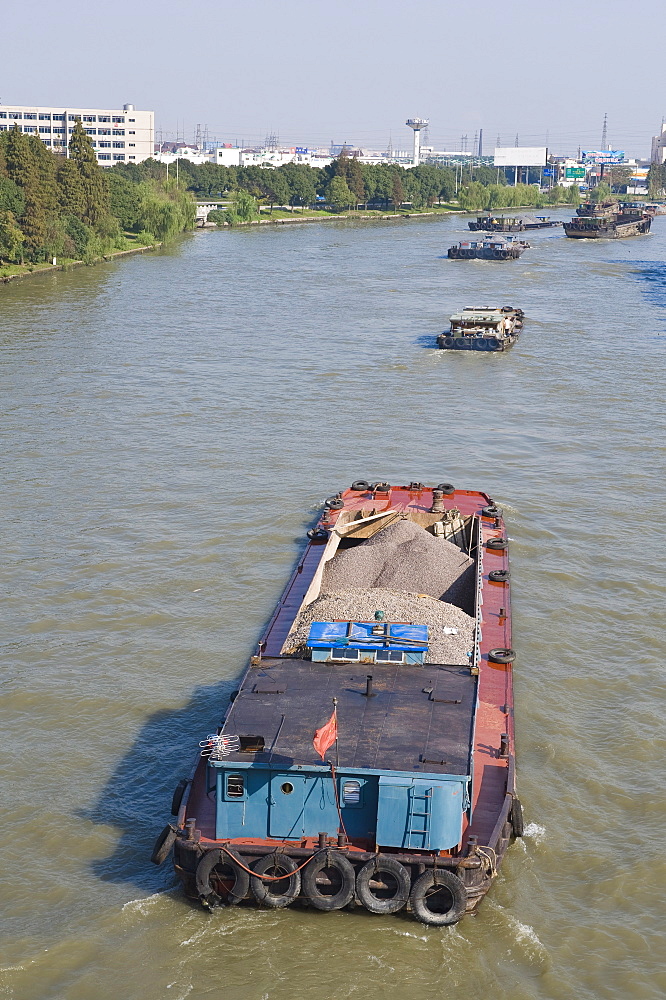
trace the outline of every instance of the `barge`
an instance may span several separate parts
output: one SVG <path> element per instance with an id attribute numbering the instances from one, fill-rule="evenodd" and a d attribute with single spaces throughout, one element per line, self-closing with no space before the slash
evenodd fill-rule
<path id="1" fill-rule="evenodd" d="M 555 221 L 546 216 L 525 216 L 515 217 L 487 215 L 479 217 L 474 221 L 468 221 L 469 229 L 473 231 L 508 232 L 521 232 L 526 230 L 548 228 L 560 225 L 560 221 Z"/>
<path id="2" fill-rule="evenodd" d="M 516 341 L 523 327 L 524 312 L 511 306 L 500 307 L 468 307 L 450 317 L 450 329 L 437 338 L 438 347 L 444 349 L 459 350 L 504 351 Z"/>
<path id="3" fill-rule="evenodd" d="M 448 926 L 475 909 L 491 885 L 512 838 L 523 834 L 522 808 L 516 795 L 512 671 L 510 583 L 506 531 L 501 510 L 486 493 L 412 482 L 403 486 L 358 481 L 328 500 L 239 685 L 227 706 L 210 706 L 214 718 L 225 716 L 215 732 L 203 737 L 192 773 L 177 785 L 171 808 L 176 819 L 159 834 L 151 860 L 160 865 L 173 849 L 175 871 L 187 895 L 207 908 L 251 902 L 276 909 L 295 903 L 327 911 L 359 905 L 373 913 L 390 914 L 406 908 L 425 925 Z"/>
<path id="4" fill-rule="evenodd" d="M 638 208 L 613 202 L 600 203 L 586 202 L 576 210 L 577 214 L 570 222 L 564 222 L 565 235 L 570 238 L 587 239 L 609 238 L 616 239 L 645 234 L 650 231 L 653 215 L 641 207 Z"/>
<path id="5" fill-rule="evenodd" d="M 519 258 L 525 250 L 530 248 L 530 244 L 524 241 L 517 240 L 515 236 L 496 236 L 478 240 L 461 241 L 448 249 L 447 255 L 449 259 L 456 259 L 506 260 Z"/>

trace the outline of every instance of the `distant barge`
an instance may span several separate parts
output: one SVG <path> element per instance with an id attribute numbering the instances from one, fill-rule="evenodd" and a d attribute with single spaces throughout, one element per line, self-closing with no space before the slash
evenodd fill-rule
<path id="1" fill-rule="evenodd" d="M 486 231 L 502 233 L 509 232 L 521 232 L 527 230 L 547 228 L 559 226 L 561 222 L 551 220 L 545 216 L 523 216 L 519 217 L 497 216 L 488 215 L 479 217 L 474 221 L 468 221 L 469 229 L 473 231 Z"/>
<path id="2" fill-rule="evenodd" d="M 605 238 L 620 239 L 650 232 L 653 214 L 641 208 L 610 202 L 597 203 L 588 202 L 578 207 L 576 217 L 569 222 L 564 222 L 564 230 L 567 237 L 581 239 L 592 239 Z"/>
<path id="3" fill-rule="evenodd" d="M 516 341 L 523 327 L 524 311 L 508 306 L 500 308 L 482 307 L 468 307 L 450 317 L 450 329 L 437 338 L 438 348 L 454 350 L 504 351 Z"/>
<path id="4" fill-rule="evenodd" d="M 390 914 L 407 907 L 415 918 L 432 925 L 451 925 L 476 907 L 490 887 L 512 838 L 523 834 L 522 812 L 515 787 L 510 588 L 506 531 L 501 511 L 485 493 L 412 482 L 404 487 L 358 481 L 328 501 L 267 628 L 216 733 L 203 740 L 193 773 L 176 788 L 171 809 L 177 819 L 159 835 L 151 860 L 160 864 L 173 847 L 175 870 L 187 894 L 208 908 L 250 900 L 273 909 L 301 902 L 323 911 L 360 904 L 373 913 Z M 408 619 L 381 611 L 392 600 L 407 601 L 418 608 Z M 330 601 L 358 612 L 316 620 L 319 607 Z M 339 578 L 350 572 L 354 587 L 330 594 L 330 580 Z M 372 566 L 370 590 L 361 591 L 363 567 Z M 455 652 L 441 653 L 448 641 Z"/>
<path id="5" fill-rule="evenodd" d="M 459 260 L 464 259 L 499 260 L 507 260 L 519 258 L 525 250 L 530 248 L 530 244 L 524 241 L 520 241 L 512 236 L 487 237 L 482 240 L 475 240 L 461 241 L 448 249 L 447 255 L 449 259 Z"/>

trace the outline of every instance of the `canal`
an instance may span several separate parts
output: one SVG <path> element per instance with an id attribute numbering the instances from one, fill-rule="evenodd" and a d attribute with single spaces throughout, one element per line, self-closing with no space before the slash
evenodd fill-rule
<path id="1" fill-rule="evenodd" d="M 656 218 L 651 235 L 624 241 L 572 241 L 556 229 L 528 234 L 533 247 L 516 263 L 450 262 L 444 256 L 467 223 L 456 217 L 197 232 L 164 251 L 0 286 L 4 524 L 2 573 L 5 611 L 1 778 L 4 801 L 0 992 L 13 1000 L 182 1000 L 216 996 L 231 1000 L 449 1000 L 657 1000 L 666 988 L 658 960 L 664 875 L 663 661 L 666 644 L 657 623 L 665 602 L 663 565 L 666 218 Z M 399 483 L 418 480 L 484 490 L 503 506 L 509 529 L 515 618 L 518 784 L 527 826 L 478 913 L 451 929 L 428 929 L 405 915 L 385 919 L 357 911 L 222 909 L 209 915 L 185 901 L 167 864 L 157 869 L 147 860 L 178 780 L 188 773 L 199 740 L 214 729 L 325 498 L 358 478 Z M 433 345 L 448 316 L 464 305 L 523 307 L 527 323 L 518 344 L 505 355 L 440 352 Z"/>

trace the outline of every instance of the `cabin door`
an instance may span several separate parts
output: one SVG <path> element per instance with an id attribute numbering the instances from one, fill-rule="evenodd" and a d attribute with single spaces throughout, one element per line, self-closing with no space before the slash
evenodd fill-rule
<path id="1" fill-rule="evenodd" d="M 307 775 L 296 773 L 290 773 L 279 775 L 272 775 L 270 783 L 269 814 L 269 837 L 297 839 L 304 835 L 304 810 L 308 780 Z"/>

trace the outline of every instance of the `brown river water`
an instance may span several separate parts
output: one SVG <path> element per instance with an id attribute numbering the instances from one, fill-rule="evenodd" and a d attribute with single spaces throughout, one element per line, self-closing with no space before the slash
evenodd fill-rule
<path id="1" fill-rule="evenodd" d="M 651 235 L 624 241 L 573 241 L 555 228 L 528 235 L 534 247 L 517 262 L 450 262 L 441 256 L 467 225 L 456 218 L 326 224 L 197 233 L 160 252 L 0 286 L 2 389 L 4 665 L 0 690 L 2 801 L 0 996 L 16 1000 L 345 1000 L 458 1000 L 657 1000 L 666 990 L 660 964 L 665 880 L 664 674 L 664 386 L 666 382 L 666 217 L 655 219 Z M 173 786 L 188 772 L 199 741 L 214 728 L 283 587 L 323 498 L 358 479 L 437 482 L 486 491 L 504 506 L 511 540 L 519 787 L 527 824 L 479 911 L 453 928 L 429 929 L 405 915 L 228 908 L 208 914 L 184 899 L 169 867 L 149 864 L 152 843 L 167 819 Z M 469 304 L 520 305 L 528 316 L 520 341 L 505 355 L 441 352 L 432 345 L 450 313 Z"/>

